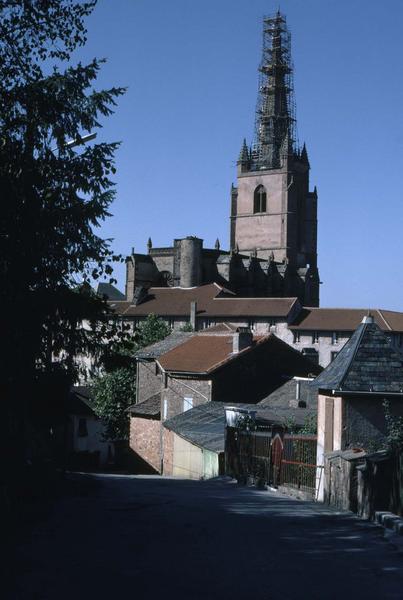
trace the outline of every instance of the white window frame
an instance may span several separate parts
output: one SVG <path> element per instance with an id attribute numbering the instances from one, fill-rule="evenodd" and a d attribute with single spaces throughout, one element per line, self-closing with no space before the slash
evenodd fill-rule
<path id="1" fill-rule="evenodd" d="M 183 412 L 185 412 L 188 410 L 192 409 L 194 406 L 193 401 L 193 397 L 184 397 L 183 400 Z"/>

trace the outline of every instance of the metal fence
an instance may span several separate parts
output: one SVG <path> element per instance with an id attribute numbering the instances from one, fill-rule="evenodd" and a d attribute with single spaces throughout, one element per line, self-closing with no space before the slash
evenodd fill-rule
<path id="1" fill-rule="evenodd" d="M 317 463 L 316 465 L 317 436 L 301 435 L 285 435 L 283 441 L 283 449 L 280 468 L 279 479 L 281 485 L 286 485 L 302 491 L 314 494 L 316 487 Z"/>
<path id="2" fill-rule="evenodd" d="M 255 483 L 260 484 L 267 483 L 274 486 L 284 485 L 309 494 L 315 497 L 316 483 L 318 468 L 316 463 L 317 437 L 312 435 L 285 435 L 270 428 L 259 427 L 255 430 L 250 431 L 228 428 L 227 433 L 227 473 L 241 481 L 251 480 Z"/>

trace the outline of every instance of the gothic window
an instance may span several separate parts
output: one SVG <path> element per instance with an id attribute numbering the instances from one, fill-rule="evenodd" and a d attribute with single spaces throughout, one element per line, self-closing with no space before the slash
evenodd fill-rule
<path id="1" fill-rule="evenodd" d="M 253 212 L 256 213 L 262 213 L 266 212 L 267 196 L 265 187 L 262 185 L 258 185 L 254 192 L 254 205 Z"/>

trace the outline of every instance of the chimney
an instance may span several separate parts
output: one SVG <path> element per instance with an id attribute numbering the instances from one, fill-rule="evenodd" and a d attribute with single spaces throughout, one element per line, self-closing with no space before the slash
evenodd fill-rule
<path id="1" fill-rule="evenodd" d="M 196 319 L 197 307 L 197 303 L 196 301 L 192 301 L 190 304 L 190 324 L 194 332 L 195 330 L 196 332 Z"/>
<path id="2" fill-rule="evenodd" d="M 236 332 L 233 335 L 233 354 L 237 354 L 244 349 L 252 345 L 253 341 L 253 335 L 249 328 L 238 328 Z"/>

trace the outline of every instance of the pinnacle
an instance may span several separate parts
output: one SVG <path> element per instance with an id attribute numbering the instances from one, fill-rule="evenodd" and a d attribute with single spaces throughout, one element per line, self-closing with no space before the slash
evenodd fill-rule
<path id="1" fill-rule="evenodd" d="M 246 141 L 246 139 L 244 138 L 239 157 L 239 161 L 244 163 L 249 161 L 249 152 L 248 147 Z"/>

